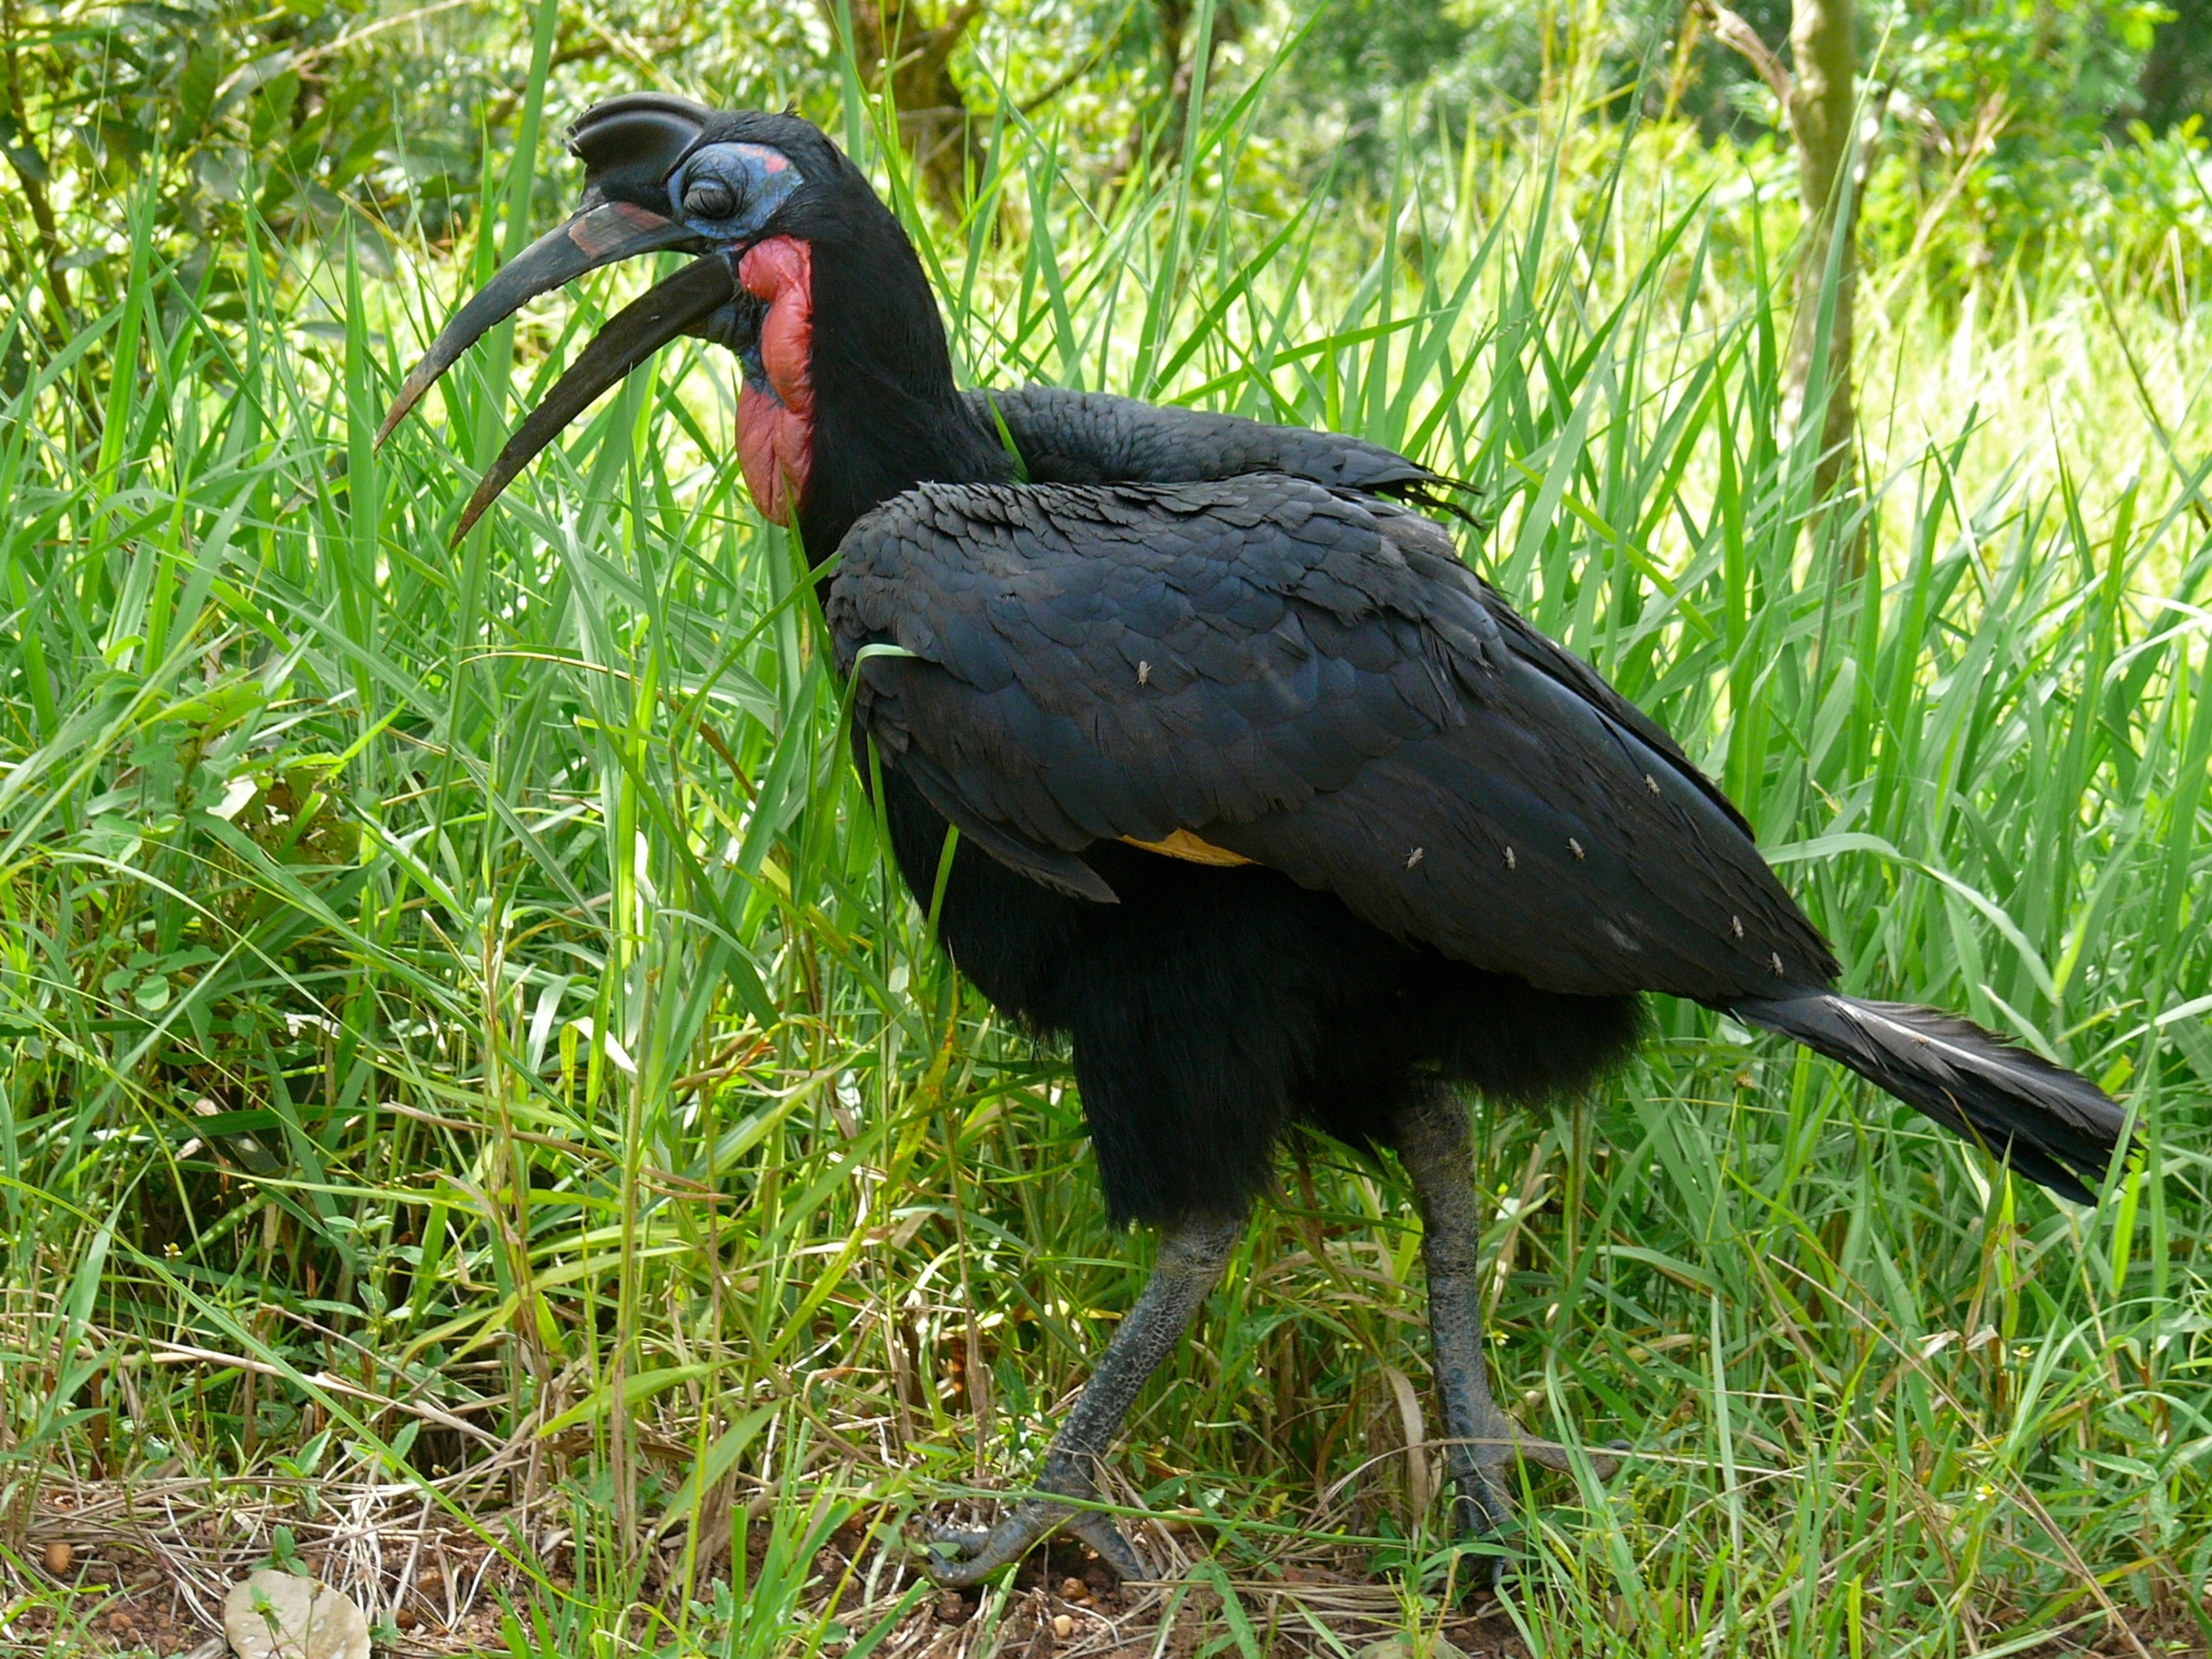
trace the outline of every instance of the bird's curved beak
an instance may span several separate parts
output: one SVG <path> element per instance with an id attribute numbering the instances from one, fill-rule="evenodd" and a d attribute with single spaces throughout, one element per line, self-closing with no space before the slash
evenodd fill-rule
<path id="1" fill-rule="evenodd" d="M 453 536 L 457 543 L 513 478 L 582 410 L 659 348 L 696 326 L 730 301 L 735 285 L 729 262 L 721 253 L 712 252 L 663 282 L 610 319 L 512 436 L 465 507 Z M 696 245 L 695 234 L 678 223 L 630 204 L 616 202 L 586 210 L 535 242 L 457 311 L 402 386 L 377 435 L 380 444 L 442 373 L 479 338 L 527 301 L 605 264 L 664 249 Z"/>
<path id="2" fill-rule="evenodd" d="M 605 264 L 690 241 L 691 234 L 664 216 L 627 202 L 609 202 L 586 210 L 536 240 L 456 312 L 407 378 L 376 434 L 380 445 L 441 375 L 478 338 L 532 299 Z"/>
<path id="3" fill-rule="evenodd" d="M 474 343 L 528 301 L 601 266 L 661 250 L 705 246 L 697 234 L 670 217 L 633 202 L 607 198 L 596 178 L 581 210 L 528 246 L 454 313 L 402 386 L 376 436 L 380 446 L 441 374 Z M 731 300 L 736 283 L 730 262 L 721 252 L 708 252 L 611 318 L 512 436 L 464 510 L 452 539 L 457 543 L 522 468 L 582 410 L 657 349 L 698 326 Z M 585 159 L 592 172 L 665 176 L 696 135 L 704 110 L 662 94 L 645 94 L 608 101 L 586 116 L 571 132 L 570 148 Z"/>

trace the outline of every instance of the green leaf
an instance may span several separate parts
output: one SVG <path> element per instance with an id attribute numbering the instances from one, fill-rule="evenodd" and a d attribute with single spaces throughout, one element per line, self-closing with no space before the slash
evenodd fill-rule
<path id="1" fill-rule="evenodd" d="M 206 127 L 224 67 L 219 33 L 188 55 L 180 72 L 173 142 L 180 151 L 198 140 Z"/>

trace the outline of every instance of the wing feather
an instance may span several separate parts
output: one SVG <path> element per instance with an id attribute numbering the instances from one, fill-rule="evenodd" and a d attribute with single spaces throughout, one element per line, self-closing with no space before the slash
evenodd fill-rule
<path id="1" fill-rule="evenodd" d="M 1004 863 L 1064 891 L 1111 896 L 1081 854 L 1099 841 L 1207 845 L 1331 893 L 1376 927 L 1546 988 L 1594 994 L 1657 989 L 1716 1003 L 1834 977 L 1832 956 L 1760 858 L 1739 814 L 1652 722 L 1466 571 L 1438 526 L 1388 504 L 1284 475 L 1164 485 L 923 486 L 869 514 L 848 535 L 828 611 L 842 667 L 858 675 L 854 718 L 943 815 Z M 876 641 L 913 653 L 858 654 Z"/>

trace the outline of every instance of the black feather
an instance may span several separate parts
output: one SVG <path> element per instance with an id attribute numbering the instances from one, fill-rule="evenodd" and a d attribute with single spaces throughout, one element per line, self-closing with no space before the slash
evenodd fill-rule
<path id="1" fill-rule="evenodd" d="M 2120 1112 L 2091 1085 L 1951 1017 L 1833 996 L 1834 957 L 1759 856 L 1745 819 L 1660 727 L 1467 570 L 1444 532 L 1404 503 L 1439 504 L 1452 482 L 1374 443 L 1234 417 L 1038 386 L 984 394 L 956 390 L 941 321 L 910 243 L 855 168 L 799 121 L 774 131 L 811 181 L 777 225 L 812 247 L 813 461 L 796 526 L 810 560 L 841 556 L 822 592 L 842 667 L 875 642 L 913 654 L 871 659 L 854 690 L 855 737 L 875 739 L 897 863 L 917 895 L 933 892 L 949 823 L 960 825 L 939 936 L 983 993 L 1012 1015 L 1070 1039 L 1114 1214 L 1152 1221 L 1235 1210 L 1264 1183 L 1277 1138 L 1302 1119 L 1351 1139 L 1387 1138 L 1393 1116 L 1437 1074 L 1513 1102 L 1586 1088 L 1633 1050 L 1644 991 L 1664 990 L 1736 1012 L 1832 1055 L 2069 1196 L 2084 1196 L 2119 1148 Z M 1254 863 L 1224 869 L 1139 850 L 1179 831 Z"/>
<path id="2" fill-rule="evenodd" d="M 1085 855 L 1123 902 L 1100 905 L 1046 889 L 963 845 L 956 854 L 941 910 L 941 935 L 963 970 L 994 1004 L 1035 1030 L 1068 1036 L 1109 1211 L 1116 1221 L 1159 1223 L 1235 1212 L 1267 1185 L 1274 1147 L 1291 1124 L 1304 1121 L 1354 1145 L 1389 1141 L 1392 1121 L 1429 1079 L 1442 1075 L 1501 1103 L 1531 1103 L 1580 1091 L 1631 1055 L 1644 1029 L 1639 998 L 1559 996 L 1385 937 L 1329 895 L 1306 890 L 1265 868 L 1210 869 L 1108 843 Z M 917 894 L 933 890 L 945 828 L 911 783 L 888 769 L 884 777 L 886 814 L 901 873 Z"/>
<path id="3" fill-rule="evenodd" d="M 2063 1197 L 2090 1203 L 2121 1150 L 2126 1115 L 2095 1085 L 1960 1017 L 1910 1005 L 1870 1001 L 1825 992 L 1805 992 L 1784 998 L 1739 1002 L 1733 1012 L 1753 1024 L 1778 1031 L 1846 1066 L 1942 1125 L 1976 1142 L 2027 1176 Z"/>
<path id="4" fill-rule="evenodd" d="M 921 792 L 952 822 L 994 825 L 978 844 L 1017 869 L 1118 838 L 1155 842 L 1180 828 L 1328 894 L 1388 934 L 1552 992 L 1598 997 L 1658 990 L 1720 1005 L 1768 988 L 1778 959 L 1788 982 L 1825 981 L 1835 969 L 1826 947 L 1761 860 L 1732 808 L 1650 723 L 1474 580 L 1428 522 L 1279 473 L 1151 486 L 924 486 L 868 514 L 849 532 L 828 617 L 848 671 L 869 644 L 894 643 L 902 655 L 867 665 L 854 705 L 864 729 L 887 717 L 877 687 L 896 675 L 897 732 L 884 746 L 894 769 L 928 757 Z M 982 524 L 1012 528 L 1009 542 L 981 534 Z"/>

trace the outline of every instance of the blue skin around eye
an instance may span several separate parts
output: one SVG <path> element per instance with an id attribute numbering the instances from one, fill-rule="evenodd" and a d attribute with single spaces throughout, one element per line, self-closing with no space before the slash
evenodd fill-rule
<path id="1" fill-rule="evenodd" d="M 734 241 L 758 235 L 774 213 L 804 182 L 799 169 L 778 151 L 759 144 L 723 143 L 706 146 L 690 157 L 670 179 L 667 191 L 675 217 L 713 240 Z M 737 200 L 737 210 L 727 218 L 711 220 L 694 216 L 684 210 L 686 193 L 701 178 L 711 178 L 727 185 Z"/>
<path id="2" fill-rule="evenodd" d="M 735 279 L 741 251 L 758 236 L 776 211 L 805 182 L 799 170 L 778 151 L 763 145 L 734 143 L 708 145 L 694 153 L 670 178 L 666 189 L 675 217 L 707 240 L 721 244 Z M 720 308 L 696 330 L 700 336 L 725 346 L 738 357 L 747 384 L 755 391 L 775 396 L 761 354 L 760 330 L 768 306 L 738 287 L 731 303 Z M 684 204 L 690 188 L 705 178 L 727 185 L 737 203 L 735 212 L 725 218 L 708 219 L 686 212 Z"/>

